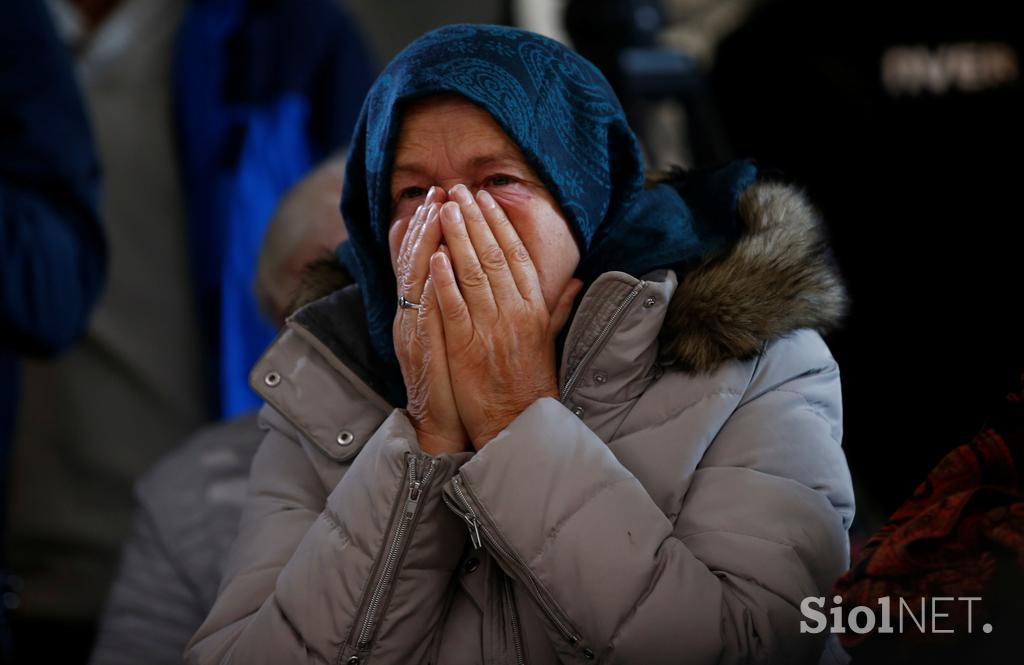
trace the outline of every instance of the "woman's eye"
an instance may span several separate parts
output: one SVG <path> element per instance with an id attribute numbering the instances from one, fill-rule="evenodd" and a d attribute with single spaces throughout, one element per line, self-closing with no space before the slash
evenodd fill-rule
<path id="1" fill-rule="evenodd" d="M 419 187 L 408 187 L 400 192 L 399 198 L 404 199 L 415 199 L 426 195 L 427 191 L 425 188 Z"/>
<path id="2" fill-rule="evenodd" d="M 485 186 L 494 186 L 498 187 L 510 185 L 514 183 L 514 179 L 512 177 L 504 175 L 495 175 L 485 179 Z"/>

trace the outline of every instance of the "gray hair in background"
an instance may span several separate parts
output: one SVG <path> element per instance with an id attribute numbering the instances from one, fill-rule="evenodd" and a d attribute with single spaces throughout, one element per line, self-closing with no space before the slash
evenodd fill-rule
<path id="1" fill-rule="evenodd" d="M 279 327 L 292 310 L 306 266 L 326 258 L 333 259 L 335 247 L 347 237 L 339 206 L 346 156 L 338 155 L 330 158 L 308 174 L 284 196 L 267 228 L 262 242 L 254 288 L 261 311 Z"/>

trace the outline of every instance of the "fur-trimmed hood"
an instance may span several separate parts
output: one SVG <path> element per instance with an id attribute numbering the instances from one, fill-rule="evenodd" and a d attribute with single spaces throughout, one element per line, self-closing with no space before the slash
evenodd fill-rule
<path id="1" fill-rule="evenodd" d="M 832 257 L 819 216 L 802 191 L 790 186 L 771 183 L 758 183 L 745 189 L 739 201 L 739 214 L 745 228 L 737 243 L 721 255 L 709 257 L 699 266 L 684 276 L 671 301 L 661 335 L 663 358 L 694 371 L 711 371 L 727 359 L 753 357 L 765 341 L 773 340 L 797 329 L 812 328 L 823 334 L 835 328 L 846 312 L 848 304 L 846 291 Z"/>
<path id="2" fill-rule="evenodd" d="M 695 372 L 710 372 L 729 359 L 746 359 L 756 355 L 764 343 L 804 327 L 825 333 L 837 326 L 847 310 L 847 293 L 832 259 L 819 216 L 802 191 L 789 185 L 760 182 L 745 189 L 739 200 L 739 214 L 745 228 L 739 240 L 727 250 L 707 257 L 698 265 L 684 274 L 671 300 L 660 334 L 661 361 Z M 310 265 L 305 272 L 296 302 L 297 309 L 353 282 L 334 258 L 325 258 Z"/>

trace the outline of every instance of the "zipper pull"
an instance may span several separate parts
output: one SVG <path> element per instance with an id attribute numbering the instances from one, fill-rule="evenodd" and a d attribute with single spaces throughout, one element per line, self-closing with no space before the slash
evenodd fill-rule
<path id="1" fill-rule="evenodd" d="M 436 460 L 432 459 L 428 459 L 422 460 L 426 467 L 421 477 L 417 479 L 417 458 L 414 456 L 410 456 L 408 469 L 409 473 L 409 490 L 406 505 L 406 513 L 410 516 L 414 514 L 417 509 L 419 500 L 423 490 L 433 473 Z"/>
<path id="2" fill-rule="evenodd" d="M 479 550 L 482 546 L 482 541 L 478 526 L 478 521 L 475 515 L 467 515 L 466 520 L 468 524 L 470 539 L 475 549 Z"/>
<path id="3" fill-rule="evenodd" d="M 421 481 L 415 480 L 410 485 L 406 505 L 406 513 L 410 515 L 414 514 L 417 508 L 421 492 Z"/>
<path id="4" fill-rule="evenodd" d="M 478 550 L 482 548 L 482 540 L 479 528 L 477 515 L 473 510 L 462 489 L 459 477 L 455 476 L 451 482 L 457 501 L 456 512 L 466 521 L 469 531 L 470 538 L 474 548 Z"/>
<path id="5" fill-rule="evenodd" d="M 422 485 L 421 480 L 417 478 L 417 456 L 410 454 L 408 457 L 408 478 L 409 488 L 405 510 L 406 514 L 410 515 L 414 514 L 417 508 Z"/>

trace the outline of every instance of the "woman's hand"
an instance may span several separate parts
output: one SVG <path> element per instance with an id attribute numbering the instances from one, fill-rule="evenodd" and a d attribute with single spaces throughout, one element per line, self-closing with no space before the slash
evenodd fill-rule
<path id="1" fill-rule="evenodd" d="M 429 274 L 430 256 L 439 249 L 442 236 L 439 217 L 440 206 L 445 197 L 443 189 L 432 187 L 424 203 L 411 218 L 398 220 L 393 226 L 389 235 L 399 293 L 411 301 L 420 303 L 420 309 L 397 308 L 393 328 L 395 348 L 407 390 L 407 414 L 416 430 L 421 450 L 432 455 L 460 452 L 468 448 L 469 439 L 461 421 L 456 405 L 449 373 L 443 326 L 432 279 Z"/>
<path id="2" fill-rule="evenodd" d="M 555 365 L 555 338 L 568 319 L 574 298 L 583 284 L 578 279 L 570 279 L 550 313 L 543 297 L 537 271 L 527 250 L 503 210 L 485 190 L 479 191 L 476 201 L 466 187 L 460 184 L 451 190 L 451 199 L 441 207 L 441 224 L 448 251 L 435 251 L 430 259 L 430 275 L 440 306 L 450 374 L 460 417 L 474 447 L 480 449 L 537 399 L 545 396 L 558 397 L 557 372 Z"/>

